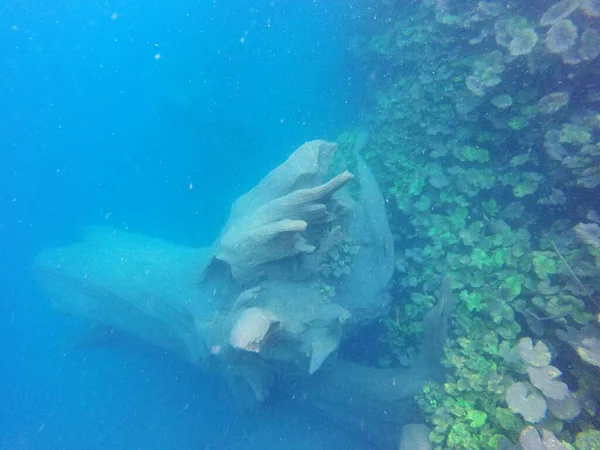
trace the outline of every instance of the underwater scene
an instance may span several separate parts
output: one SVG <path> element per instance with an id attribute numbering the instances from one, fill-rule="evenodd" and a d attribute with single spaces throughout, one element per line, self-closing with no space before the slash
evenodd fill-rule
<path id="1" fill-rule="evenodd" d="M 547 450 L 600 450 L 600 0 L 477 1 L 473 0 L 269 0 L 76 1 L 68 0 L 4 0 L 0 18 L 0 450 L 108 449 Z"/>

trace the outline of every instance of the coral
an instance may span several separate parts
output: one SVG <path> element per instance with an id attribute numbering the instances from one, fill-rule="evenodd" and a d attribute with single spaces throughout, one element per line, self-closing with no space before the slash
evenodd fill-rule
<path id="1" fill-rule="evenodd" d="M 520 382 L 516 382 L 507 388 L 506 393 L 506 401 L 510 409 L 515 413 L 521 414 L 525 420 L 531 423 L 536 423 L 545 418 L 547 406 L 543 397 L 541 396 L 526 383 Z"/>
<path id="2" fill-rule="evenodd" d="M 565 383 L 554 380 L 563 374 L 556 367 L 549 365 L 542 367 L 528 367 L 527 370 L 531 383 L 544 394 L 545 397 L 557 400 L 563 400 L 569 393 L 568 387 Z"/>
<path id="3" fill-rule="evenodd" d="M 515 116 L 509 120 L 508 125 L 510 129 L 517 131 L 521 130 L 525 128 L 529 125 L 528 119 L 526 117 L 520 116 Z"/>
<path id="4" fill-rule="evenodd" d="M 584 244 L 589 245 L 595 248 L 600 249 L 600 226 L 595 223 L 583 224 L 585 223 L 579 223 L 573 228 L 577 236 Z"/>
<path id="5" fill-rule="evenodd" d="M 587 16 L 595 18 L 600 17 L 600 1 L 598 0 L 583 0 L 581 7 L 582 10 Z"/>
<path id="6" fill-rule="evenodd" d="M 567 327 L 566 330 L 557 330 L 557 336 L 562 340 L 568 343 L 577 352 L 581 359 L 590 364 L 595 366 L 600 367 L 600 333 L 596 330 L 592 328 L 583 329 L 581 332 L 572 327 Z"/>
<path id="7" fill-rule="evenodd" d="M 547 279 L 549 275 L 554 274 L 558 272 L 556 261 L 552 252 L 541 252 L 537 251 L 533 253 L 533 260 L 534 270 L 537 276 L 541 279 Z"/>
<path id="8" fill-rule="evenodd" d="M 547 347 L 542 341 L 538 341 L 534 347 L 531 338 L 521 338 L 518 345 L 519 353 L 522 359 L 527 365 L 526 370 L 531 384 L 520 382 L 514 383 L 507 392 L 506 400 L 511 410 L 521 414 L 530 422 L 537 423 L 539 414 L 548 407 L 555 418 L 563 420 L 571 420 L 578 416 L 581 411 L 581 406 L 576 394 L 570 392 L 566 384 L 556 380 L 562 373 L 555 367 L 550 365 L 551 355 Z"/>
<path id="9" fill-rule="evenodd" d="M 546 26 L 553 25 L 569 16 L 572 13 L 580 6 L 582 0 L 562 0 L 557 3 L 551 6 L 542 16 L 540 20 L 540 26 Z"/>
<path id="10" fill-rule="evenodd" d="M 590 142 L 591 138 L 591 134 L 585 127 L 577 125 L 571 124 L 564 124 L 562 127 L 559 142 L 565 144 L 584 145 Z"/>
<path id="11" fill-rule="evenodd" d="M 493 105 L 502 110 L 509 108 L 513 103 L 513 100 L 511 96 L 504 94 L 493 97 L 491 101 Z"/>
<path id="12" fill-rule="evenodd" d="M 397 244 L 404 249 L 398 261 L 398 322 L 391 318 L 404 358 L 419 332 L 423 308 L 441 276 L 448 274 L 459 299 L 443 361 L 449 371 L 432 408 L 426 409 L 425 418 L 433 428 L 431 436 L 435 449 L 497 448 L 498 434 L 516 442 L 525 422 L 506 405 L 506 391 L 515 383 L 525 383 L 528 395 L 545 403 L 549 411 L 539 424 L 565 441 L 572 441 L 577 431 L 589 426 L 590 416 L 585 406 L 577 413 L 581 385 L 597 385 L 581 377 L 588 365 L 573 352 L 569 353 L 552 332 L 557 326 L 582 328 L 596 320 L 591 294 L 599 290 L 600 250 L 574 239 L 573 226 L 584 219 L 571 216 L 574 199 L 582 204 L 580 217 L 592 197 L 581 190 L 600 185 L 599 113 L 596 100 L 600 97 L 589 76 L 596 69 L 591 58 L 596 24 L 587 13 L 585 2 L 551 1 L 542 21 L 537 6 L 517 0 L 508 7 L 480 2 L 430 2 L 418 8 L 420 24 L 378 11 L 391 22 L 373 34 L 402 35 L 402 51 L 365 53 L 363 61 L 376 73 L 386 75 L 372 80 L 375 102 L 369 120 L 376 136 L 372 159 L 388 191 Z M 472 417 L 484 417 L 471 410 L 487 414 L 475 437 Z M 568 384 L 579 389 L 558 400 L 551 399 L 563 395 Z M 519 341 L 526 336 L 538 336 L 529 347 Z M 561 355 L 551 367 L 550 348 Z M 580 353 L 586 355 L 593 350 L 579 342 Z M 536 44 L 534 34 L 547 40 L 545 45 Z"/>
<path id="13" fill-rule="evenodd" d="M 350 273 L 353 261 L 360 250 L 360 245 L 355 245 L 351 237 L 347 235 L 341 235 L 331 247 L 331 248 L 327 253 L 320 267 L 320 272 L 323 277 L 328 277 L 339 278 Z"/>
<path id="14" fill-rule="evenodd" d="M 553 416 L 561 420 L 571 421 L 577 417 L 581 412 L 582 406 L 578 396 L 576 393 L 569 392 L 564 398 L 559 400 L 551 398 L 546 398 L 547 405 Z"/>
<path id="15" fill-rule="evenodd" d="M 580 37 L 580 44 L 578 52 L 582 59 L 588 61 L 596 58 L 600 53 L 600 34 L 593 28 L 588 28 L 584 30 Z"/>
<path id="16" fill-rule="evenodd" d="M 577 352 L 584 361 L 594 365 L 600 367 L 600 339 L 594 338 L 586 338 L 582 340 L 581 345 L 577 348 Z"/>
<path id="17" fill-rule="evenodd" d="M 560 442 L 552 432 L 542 427 L 542 438 L 533 426 L 527 426 L 522 430 L 520 437 L 519 442 L 524 450 L 570 450 L 564 444 Z"/>
<path id="18" fill-rule="evenodd" d="M 565 194 L 562 190 L 558 189 L 552 189 L 550 193 L 545 197 L 538 199 L 537 203 L 543 205 L 548 205 L 553 206 L 564 205 L 568 202 Z"/>
<path id="19" fill-rule="evenodd" d="M 521 358 L 528 364 L 534 367 L 543 367 L 549 365 L 551 360 L 551 356 L 547 346 L 542 341 L 538 341 L 534 347 L 531 338 L 525 337 L 520 339 L 518 345 Z"/>
<path id="20" fill-rule="evenodd" d="M 468 76 L 465 81 L 465 84 L 468 90 L 474 95 L 478 97 L 482 97 L 485 96 L 486 92 L 483 85 L 482 84 L 477 78 L 473 76 Z"/>
<path id="21" fill-rule="evenodd" d="M 567 52 L 576 42 L 578 34 L 576 26 L 568 19 L 563 19 L 553 24 L 551 28 L 547 31 L 545 43 L 550 52 L 559 54 Z"/>
<path id="22" fill-rule="evenodd" d="M 555 113 L 562 108 L 568 105 L 569 101 L 569 94 L 566 92 L 556 92 L 547 95 L 543 97 L 538 101 L 537 108 L 539 113 L 545 115 L 549 115 Z"/>
<path id="23" fill-rule="evenodd" d="M 497 2 L 492 2 L 480 1 L 478 4 L 478 10 L 488 16 L 493 17 L 499 16 L 503 12 L 503 8 L 501 4 Z"/>
<path id="24" fill-rule="evenodd" d="M 540 181 L 543 179 L 542 175 L 534 172 L 522 172 L 514 171 L 505 173 L 501 179 L 503 185 L 512 186 L 513 196 L 520 198 L 535 193 L 539 186 Z"/>
<path id="25" fill-rule="evenodd" d="M 501 51 L 494 51 L 486 55 L 474 62 L 474 68 L 471 76 L 467 77 L 465 81 L 467 88 L 475 95 L 480 97 L 486 94 L 486 89 L 491 88 L 501 83 L 500 73 L 501 75 L 505 69 L 503 62 L 503 57 Z"/>
<path id="26" fill-rule="evenodd" d="M 535 31 L 531 28 L 525 28 L 517 33 L 509 43 L 509 50 L 511 55 L 516 56 L 526 55 L 531 53 L 538 41 L 538 37 Z"/>
<path id="27" fill-rule="evenodd" d="M 581 176 L 577 178 L 577 185 L 588 188 L 592 189 L 600 185 L 600 167 L 594 166 L 584 169 L 586 170 L 581 171 Z"/>
<path id="28" fill-rule="evenodd" d="M 585 450 L 596 449 L 600 448 L 600 430 L 590 429 L 585 431 L 578 433 L 576 437 L 575 444 L 578 450 Z"/>

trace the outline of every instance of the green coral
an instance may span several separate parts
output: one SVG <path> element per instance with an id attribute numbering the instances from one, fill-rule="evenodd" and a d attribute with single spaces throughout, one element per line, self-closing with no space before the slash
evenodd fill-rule
<path id="1" fill-rule="evenodd" d="M 482 202 L 481 205 L 483 209 L 484 212 L 488 215 L 492 217 L 496 216 L 499 212 L 500 208 L 496 200 L 494 199 L 490 199 L 490 200 Z"/>
<path id="2" fill-rule="evenodd" d="M 516 443 L 524 426 L 522 419 L 507 408 L 503 393 L 508 385 L 525 377 L 516 342 L 532 333 L 534 324 L 581 328 L 592 320 L 590 302 L 546 239 L 568 242 L 574 224 L 571 216 L 559 227 L 546 225 L 553 219 L 535 221 L 536 215 L 552 206 L 539 201 L 558 189 L 577 198 L 581 191 L 598 185 L 598 108 L 594 102 L 579 111 L 566 104 L 562 110 L 543 115 L 536 105 L 542 95 L 534 54 L 529 60 L 532 70 L 513 83 L 502 83 L 506 67 L 518 68 L 518 59 L 506 58 L 501 49 L 480 49 L 467 41 L 493 22 L 496 44 L 506 48 L 517 32 L 540 22 L 521 0 L 494 12 L 492 20 L 479 22 L 472 17 L 486 17 L 486 9 L 498 7 L 482 1 L 476 13 L 460 1 L 441 13 L 430 0 L 431 8 L 420 2 L 414 8 L 419 13 L 407 20 L 397 17 L 379 1 L 374 3 L 381 25 L 358 51 L 372 73 L 373 108 L 368 118 L 371 131 L 369 161 L 387 198 L 392 229 L 398 237 L 396 291 L 397 302 L 383 326 L 392 364 L 401 365 L 422 337 L 424 316 L 433 306 L 440 277 L 450 276 L 457 302 L 442 360 L 448 371 L 444 385 L 424 393 L 420 407 L 432 429 L 430 438 L 436 449 L 496 449 L 503 436 Z M 600 250 L 579 251 L 571 239 L 563 255 L 589 294 L 599 290 Z M 544 425 L 562 434 L 560 440 L 567 440 L 590 425 L 588 415 L 563 426 L 561 421 L 547 419 Z M 512 98 L 511 108 L 489 110 L 489 100 L 501 93 Z M 573 82 L 586 63 L 568 66 Z M 455 31 L 459 26 L 469 31 L 467 40 Z M 454 27 L 440 25 L 451 14 Z M 587 379 L 578 385 L 593 386 L 600 382 Z M 555 58 L 547 64 L 563 64 L 562 58 Z M 568 374 L 581 382 L 583 375 Z M 544 339 L 553 340 L 548 328 Z M 419 70 L 406 70 L 410 63 Z M 564 87 L 555 85 L 556 93 Z"/>
<path id="3" fill-rule="evenodd" d="M 414 208 L 418 211 L 422 212 L 426 211 L 431 208 L 431 203 L 432 203 L 430 198 L 426 196 L 422 196 L 418 201 L 414 203 Z"/>
<path id="4" fill-rule="evenodd" d="M 572 124 L 564 124 L 561 131 L 559 142 L 577 145 L 583 145 L 589 143 L 591 138 L 591 135 L 587 129 L 581 126 L 576 125 Z"/>
<path id="5" fill-rule="evenodd" d="M 517 172 L 513 171 L 505 174 L 501 177 L 501 180 L 504 185 L 512 186 L 513 195 L 518 198 L 524 197 L 532 194 L 536 192 L 543 178 L 541 174 L 533 172 Z"/>
<path id="6" fill-rule="evenodd" d="M 326 301 L 333 301 L 336 294 L 335 287 L 328 284 L 322 281 L 316 281 L 313 286 L 320 294 L 322 299 Z"/>
<path id="7" fill-rule="evenodd" d="M 460 299 L 466 304 L 469 311 L 480 311 L 483 307 L 482 303 L 483 299 L 481 294 L 477 292 L 470 293 L 465 290 L 460 293 Z"/>
<path id="8" fill-rule="evenodd" d="M 558 265 L 556 260 L 556 256 L 554 253 L 546 251 L 540 252 L 541 251 L 536 251 L 532 253 L 533 257 L 533 262 L 534 270 L 537 276 L 541 279 L 547 279 L 549 275 L 556 274 L 558 271 Z"/>
<path id="9" fill-rule="evenodd" d="M 467 418 L 470 422 L 470 426 L 473 428 L 480 428 L 485 425 L 487 419 L 487 415 L 485 412 L 474 410 L 470 410 L 467 415 Z"/>
<path id="10" fill-rule="evenodd" d="M 423 332 L 423 320 L 428 311 L 430 311 L 436 302 L 435 297 L 414 292 L 410 295 L 410 299 L 404 306 L 401 311 L 399 307 L 394 316 L 385 317 L 383 321 L 384 333 L 380 340 L 387 345 L 391 352 L 395 363 L 401 365 L 408 365 L 411 354 L 421 341 Z"/>
<path id="11" fill-rule="evenodd" d="M 590 429 L 585 431 L 578 433 L 576 437 L 575 444 L 577 450 L 595 450 L 600 449 L 600 431 L 595 429 Z"/>
<path id="12" fill-rule="evenodd" d="M 521 416 L 516 414 L 508 408 L 500 407 L 496 407 L 494 416 L 500 426 L 507 432 L 511 435 L 518 435 L 523 428 L 525 427 L 525 423 Z"/>
<path id="13" fill-rule="evenodd" d="M 349 235 L 343 235 L 342 239 L 329 251 L 321 267 L 320 274 L 326 278 L 338 278 L 350 274 L 354 258 L 361 248 L 357 244 L 356 246 Z"/>
<path id="14" fill-rule="evenodd" d="M 521 116 L 516 116 L 512 118 L 508 121 L 508 125 L 511 130 L 517 131 L 521 130 L 525 128 L 529 125 L 529 121 L 527 117 Z"/>
<path id="15" fill-rule="evenodd" d="M 469 197 L 474 197 L 481 193 L 481 191 L 492 189 L 496 182 L 496 176 L 493 170 L 487 169 L 479 169 L 471 168 L 465 169 L 458 167 L 451 167 L 448 171 L 451 175 L 456 175 L 455 186 L 458 193 L 463 194 Z"/>
<path id="16" fill-rule="evenodd" d="M 453 152 L 454 156 L 459 160 L 463 162 L 475 162 L 484 163 L 489 161 L 489 151 L 485 149 L 475 146 L 463 146 L 456 148 Z"/>
<path id="17" fill-rule="evenodd" d="M 519 183 L 513 187 L 513 193 L 515 197 L 520 198 L 535 193 L 537 190 L 539 185 L 537 181 L 533 180 L 526 180 Z"/>
<path id="18" fill-rule="evenodd" d="M 522 286 L 525 281 L 525 276 L 521 274 L 513 274 L 504 279 L 502 283 L 502 288 L 507 289 L 510 294 L 510 298 L 514 298 L 518 296 L 521 292 Z"/>

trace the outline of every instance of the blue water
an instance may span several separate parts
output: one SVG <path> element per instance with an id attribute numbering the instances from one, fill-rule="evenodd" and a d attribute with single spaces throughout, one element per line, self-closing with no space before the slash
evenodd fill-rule
<path id="1" fill-rule="evenodd" d="M 0 449 L 152 449 L 265 448 L 271 444 L 261 439 L 261 423 L 279 420 L 266 410 L 261 417 L 239 408 L 225 381 L 129 338 L 95 336 L 86 324 L 54 311 L 33 281 L 30 269 L 33 256 L 41 249 L 77 240 L 81 226 L 109 224 L 190 245 L 205 245 L 212 241 L 225 221 L 230 204 L 301 143 L 314 138 L 334 139 L 343 128 L 361 119 L 359 71 L 349 59 L 345 13 L 339 2 L 261 1 L 78 1 L 4 0 L 0 12 Z M 319 449 L 344 444 L 334 430 L 320 429 L 316 420 L 290 412 Z M 286 448 L 302 448 L 302 436 L 280 436 Z"/>

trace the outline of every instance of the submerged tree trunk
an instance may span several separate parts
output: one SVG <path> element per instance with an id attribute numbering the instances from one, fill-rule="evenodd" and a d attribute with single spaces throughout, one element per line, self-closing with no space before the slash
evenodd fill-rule
<path id="1" fill-rule="evenodd" d="M 278 396 L 315 411 L 375 442 L 398 443 L 400 427 L 415 415 L 413 397 L 427 377 L 435 375 L 434 365 L 421 365 L 409 370 L 379 369 L 337 359 L 334 354 L 342 338 L 384 314 L 390 302 L 388 290 L 394 267 L 394 251 L 383 199 L 372 175 L 356 151 L 360 189 L 354 199 L 346 186 L 355 178 L 346 171 L 327 178 L 336 145 L 316 140 L 301 146 L 289 159 L 233 204 L 230 218 L 217 241 L 208 249 L 190 248 L 138 234 L 106 228 L 89 228 L 80 242 L 61 248 L 44 250 L 35 260 L 35 274 L 57 308 L 136 335 L 152 344 L 174 352 L 198 365 L 209 357 L 233 380 L 242 380 L 262 402 L 275 390 Z M 428 325 L 433 328 L 446 316 L 441 314 Z"/>

